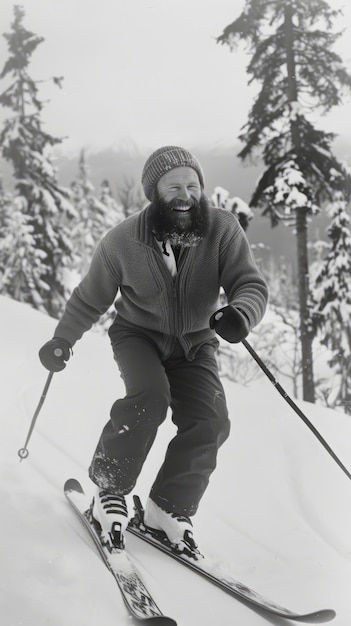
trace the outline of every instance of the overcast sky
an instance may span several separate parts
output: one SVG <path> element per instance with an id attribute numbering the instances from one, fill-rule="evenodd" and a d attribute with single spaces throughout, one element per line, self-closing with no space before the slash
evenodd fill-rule
<path id="1" fill-rule="evenodd" d="M 228 47 L 216 44 L 215 39 L 241 12 L 245 0 L 19 0 L 26 13 L 23 26 L 46 39 L 33 54 L 29 72 L 33 79 L 43 79 L 55 75 L 64 77 L 62 91 L 52 84 L 40 86 L 40 96 L 50 99 L 43 114 L 47 131 L 56 136 L 67 136 L 64 146 L 68 150 L 133 142 L 138 146 L 152 149 L 168 143 L 215 148 L 233 145 L 246 118 L 256 87 L 248 87 L 245 68 L 249 59 L 243 50 L 231 54 Z M 351 96 L 347 97 L 346 104 L 320 122 L 319 126 L 338 133 L 351 141 Z M 330 0 L 329 4 L 336 8 L 344 5 L 345 17 L 341 25 L 347 29 L 338 50 L 351 71 L 351 8 L 348 0 Z M 0 0 L 1 32 L 9 32 L 13 14 L 13 1 Z M 8 55 L 5 39 L 1 36 L 0 47 L 1 70 Z M 1 110 L 0 121 L 5 118 Z"/>

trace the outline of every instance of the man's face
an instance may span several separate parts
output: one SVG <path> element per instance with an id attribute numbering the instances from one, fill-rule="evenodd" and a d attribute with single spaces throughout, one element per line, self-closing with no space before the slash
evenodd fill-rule
<path id="1" fill-rule="evenodd" d="M 206 216 L 205 212 L 206 200 L 203 195 L 197 172 L 189 167 L 179 167 L 171 170 L 162 176 L 157 185 L 153 206 L 153 230 L 159 240 L 169 240 L 171 245 L 188 246 L 196 245 L 203 237 L 205 233 Z"/>
<path id="2" fill-rule="evenodd" d="M 186 204 L 192 197 L 199 201 L 201 197 L 201 187 L 197 173 L 193 168 L 187 167 L 176 167 L 163 175 L 158 182 L 157 188 L 160 198 L 167 204 L 171 203 L 172 200 L 178 199 L 185 202 L 183 208 L 178 209 L 179 212 L 186 212 L 189 208 L 186 209 Z M 180 203 L 179 207 L 181 207 L 181 201 Z"/>

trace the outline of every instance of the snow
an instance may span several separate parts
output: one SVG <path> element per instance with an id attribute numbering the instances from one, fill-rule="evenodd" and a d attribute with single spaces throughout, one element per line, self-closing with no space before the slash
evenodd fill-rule
<path id="1" fill-rule="evenodd" d="M 213 188 L 215 189 L 211 197 L 212 204 L 218 208 L 222 208 L 230 212 L 239 216 L 241 215 L 245 215 L 249 221 L 252 219 L 254 215 L 248 204 L 243 200 L 239 197 L 229 197 L 229 191 L 220 186 Z"/>
<path id="2" fill-rule="evenodd" d="M 302 116 L 304 113 L 304 109 L 300 102 L 299 103 L 296 99 L 295 101 L 290 101 L 289 104 L 289 111 L 290 121 L 296 121 L 298 117 L 298 116 Z"/>
<path id="3" fill-rule="evenodd" d="M 95 626 L 99 624 L 131 625 L 130 619 L 112 577 L 98 557 L 94 547 L 67 504 L 61 489 L 69 476 L 80 479 L 90 495 L 94 488 L 87 475 L 87 469 L 101 429 L 107 419 L 111 403 L 125 391 L 112 358 L 108 339 L 90 332 L 75 346 L 74 355 L 64 371 L 55 375 L 29 443 L 29 458 L 20 462 L 17 452 L 23 445 L 48 374 L 42 367 L 37 356 L 38 349 L 52 334 L 56 321 L 25 305 L 0 296 L 0 321 L 1 465 L 0 478 L 2 513 L 0 587 L 2 625 L 11 626 Z M 349 626 L 351 622 L 351 482 L 264 376 L 245 386 L 223 379 L 232 421 L 232 434 L 220 452 L 218 465 L 194 522 L 196 536 L 202 550 L 236 578 L 272 600 L 293 610 L 305 612 L 319 608 L 333 608 L 337 611 L 334 626 Z M 254 611 L 136 538 L 128 535 L 128 547 L 147 586 L 162 610 L 176 619 L 179 626 L 238 624 L 248 626 L 290 623 Z M 351 468 L 351 417 L 318 406 L 299 402 L 302 409 L 347 466 Z M 167 443 L 174 432 L 170 418 L 161 428 L 135 490 L 144 501 L 163 457 Z"/>

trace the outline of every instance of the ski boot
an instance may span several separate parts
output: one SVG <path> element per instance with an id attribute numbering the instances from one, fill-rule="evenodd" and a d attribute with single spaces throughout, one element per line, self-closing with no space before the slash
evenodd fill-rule
<path id="1" fill-rule="evenodd" d="M 144 512 L 139 499 L 135 495 L 134 500 L 136 512 L 133 522 L 139 524 L 140 529 L 144 528 L 146 534 L 148 533 L 159 542 L 170 546 L 173 552 L 183 554 L 196 560 L 203 558 L 193 537 L 193 527 L 190 518 L 184 515 L 165 511 L 149 498 L 147 500 Z"/>
<path id="2" fill-rule="evenodd" d="M 98 529 L 102 540 L 107 546 L 111 546 L 111 548 L 124 549 L 125 545 L 125 533 L 128 523 L 128 511 L 125 497 L 122 495 L 115 495 L 110 493 L 105 490 L 98 488 L 97 492 L 91 505 L 91 516 L 92 520 Z"/>

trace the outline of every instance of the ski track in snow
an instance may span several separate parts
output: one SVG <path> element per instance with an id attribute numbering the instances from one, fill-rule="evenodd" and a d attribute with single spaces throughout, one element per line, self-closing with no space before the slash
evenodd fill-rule
<path id="1" fill-rule="evenodd" d="M 98 557 L 94 546 L 65 501 L 62 485 L 69 476 L 79 478 L 88 493 L 93 493 L 94 487 L 88 478 L 87 469 L 102 427 L 108 418 L 110 406 L 117 397 L 123 395 L 124 388 L 113 360 L 108 340 L 90 332 L 74 347 L 74 355 L 63 372 L 55 375 L 29 444 L 29 458 L 20 461 L 16 451 L 22 447 L 47 377 L 37 355 L 39 347 L 51 337 L 56 322 L 25 305 L 0 296 L 0 327 L 1 461 L 0 482 L 2 510 L 0 585 L 0 615 L 3 626 L 94 626 L 98 623 L 125 626 L 132 624 L 112 576 Z M 296 611 L 306 612 L 321 608 L 333 608 L 337 611 L 334 626 L 351 626 L 351 483 L 269 382 L 261 378 L 247 387 L 224 380 L 232 423 L 231 437 L 219 453 L 218 465 L 194 521 L 196 536 L 202 550 L 232 576 L 274 601 Z M 254 611 L 136 538 L 128 535 L 128 547 L 146 584 L 162 611 L 176 620 L 179 626 L 205 626 L 237 624 L 241 626 L 279 625 L 293 623 Z M 321 407 L 299 402 L 302 409 L 350 469 L 351 465 L 351 417 Z M 161 428 L 135 490 L 144 501 L 163 458 L 168 441 L 175 432 L 169 418 Z"/>

